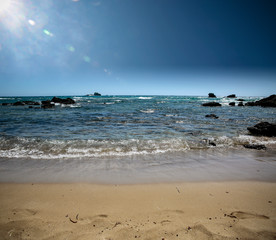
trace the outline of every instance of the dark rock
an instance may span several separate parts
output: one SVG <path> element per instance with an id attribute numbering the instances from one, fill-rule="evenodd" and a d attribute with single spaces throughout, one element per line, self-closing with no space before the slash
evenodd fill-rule
<path id="1" fill-rule="evenodd" d="M 32 101 L 23 101 L 24 104 L 29 105 L 40 105 L 40 103 Z"/>
<path id="2" fill-rule="evenodd" d="M 265 122 L 261 122 L 252 127 L 249 127 L 247 128 L 249 132 L 253 135 L 260 136 L 267 136 L 269 137 L 276 136 L 276 124 Z"/>
<path id="3" fill-rule="evenodd" d="M 213 93 L 209 93 L 208 96 L 210 98 L 216 98 L 216 95 Z"/>
<path id="4" fill-rule="evenodd" d="M 45 100 L 47 101 L 42 101 L 42 105 L 41 108 L 48 109 L 49 108 L 53 108 L 55 105 L 50 102 L 52 101 L 48 100 Z"/>
<path id="5" fill-rule="evenodd" d="M 230 102 L 229 105 L 231 106 L 235 106 L 235 102 Z"/>
<path id="6" fill-rule="evenodd" d="M 257 106 L 268 107 L 276 107 L 276 95 L 272 95 L 268 97 L 255 102 L 256 107 Z"/>
<path id="7" fill-rule="evenodd" d="M 51 104 L 51 101 L 49 100 L 45 100 L 47 101 L 42 101 L 42 105 L 47 105 Z"/>
<path id="8" fill-rule="evenodd" d="M 238 106 L 244 106 L 243 102 L 239 102 Z"/>
<path id="9" fill-rule="evenodd" d="M 6 106 L 11 105 L 11 103 L 2 103 L 2 106 Z"/>
<path id="10" fill-rule="evenodd" d="M 237 99 L 237 101 L 244 101 L 244 99 Z"/>
<path id="11" fill-rule="evenodd" d="M 216 119 L 219 118 L 217 115 L 213 114 L 208 114 L 210 115 L 205 115 L 206 118 L 212 118 Z"/>
<path id="12" fill-rule="evenodd" d="M 214 141 L 210 141 L 207 143 L 211 146 L 216 146 L 216 143 L 212 142 Z"/>
<path id="13" fill-rule="evenodd" d="M 53 97 L 51 101 L 51 102 L 65 104 L 75 104 L 75 101 L 73 99 L 69 98 L 63 99 L 55 97 Z"/>
<path id="14" fill-rule="evenodd" d="M 13 102 L 13 106 L 21 106 L 25 105 L 24 102 L 19 101 L 14 103 Z"/>
<path id="15" fill-rule="evenodd" d="M 234 94 L 230 94 L 232 95 L 228 95 L 227 98 L 236 98 L 236 95 Z"/>
<path id="16" fill-rule="evenodd" d="M 242 145 L 246 148 L 260 150 L 266 150 L 266 146 L 265 145 L 255 144 L 244 144 L 246 145 Z"/>
<path id="17" fill-rule="evenodd" d="M 203 103 L 202 106 L 208 106 L 212 107 L 221 106 L 221 104 L 216 102 L 206 102 L 208 103 Z"/>
<path id="18" fill-rule="evenodd" d="M 101 94 L 97 92 L 96 93 L 95 91 L 94 96 L 101 96 Z"/>
<path id="19" fill-rule="evenodd" d="M 246 105 L 244 106 L 255 106 L 255 102 L 248 102 L 244 104 Z"/>
<path id="20" fill-rule="evenodd" d="M 276 107 L 276 95 L 272 95 L 268 97 L 255 102 L 249 102 L 245 105 L 248 106 L 254 106 L 269 107 Z"/>

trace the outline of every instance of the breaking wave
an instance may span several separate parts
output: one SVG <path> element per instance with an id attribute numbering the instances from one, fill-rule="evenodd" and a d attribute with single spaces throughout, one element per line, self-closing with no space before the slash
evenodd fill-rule
<path id="1" fill-rule="evenodd" d="M 185 152 L 191 149 L 198 149 L 239 147 L 244 144 L 268 144 L 276 145 L 276 138 L 257 137 L 241 135 L 237 137 L 228 137 L 224 136 L 220 137 L 197 140 L 185 140 L 184 138 L 166 139 L 155 139 L 151 140 L 147 139 L 108 140 L 49 140 L 34 138 L 12 137 L 7 138 L 3 137 L 0 138 L 0 158 L 20 158 L 43 159 L 79 158 L 111 157 L 141 155 L 158 154 L 170 152 Z M 209 143 L 211 142 L 215 143 L 215 146 Z"/>

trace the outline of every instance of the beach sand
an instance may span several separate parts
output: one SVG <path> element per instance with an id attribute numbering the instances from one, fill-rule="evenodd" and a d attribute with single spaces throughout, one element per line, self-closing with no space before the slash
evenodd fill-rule
<path id="1" fill-rule="evenodd" d="M 62 184 L 0 184 L 0 239 L 58 239 L 62 240 L 91 239 L 198 239 L 276 239 L 276 183 L 258 182 L 214 182 L 155 184 L 131 185 L 103 185 L 82 183 Z"/>

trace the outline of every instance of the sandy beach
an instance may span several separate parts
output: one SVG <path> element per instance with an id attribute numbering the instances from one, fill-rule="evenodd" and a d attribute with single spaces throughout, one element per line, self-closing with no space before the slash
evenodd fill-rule
<path id="1" fill-rule="evenodd" d="M 101 185 L 81 183 L 65 184 L 0 184 L 0 239 L 113 239 L 244 239 L 276 239 L 276 183 L 253 182 L 213 182 L 125 185 Z"/>

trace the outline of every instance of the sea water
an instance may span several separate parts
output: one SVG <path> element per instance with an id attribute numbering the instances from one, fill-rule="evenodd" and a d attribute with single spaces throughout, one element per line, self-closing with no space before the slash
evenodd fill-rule
<path id="1" fill-rule="evenodd" d="M 18 101 L 31 101 L 40 102 L 53 97 L 0 97 L 0 181 L 86 181 L 116 183 L 155 182 L 166 181 L 259 179 L 266 180 L 275 180 L 276 160 L 275 150 L 276 138 L 256 137 L 250 135 L 247 128 L 262 121 L 275 122 L 276 112 L 275 108 L 229 106 L 229 102 L 238 101 L 231 98 L 221 97 L 212 99 L 201 96 L 64 96 L 60 98 L 72 97 L 77 103 L 70 105 L 57 104 L 53 109 L 43 109 L 38 106 L 2 106 L 2 103 L 12 103 Z M 244 149 L 243 144 L 264 144 L 269 148 L 265 151 Z M 222 107 L 203 107 L 202 104 L 209 101 L 215 101 L 221 103 Z M 263 97 L 241 97 L 247 102 L 261 99 Z M 216 114 L 219 118 L 205 118 L 206 114 Z"/>

